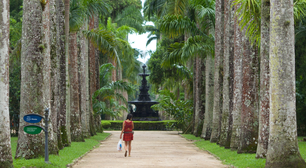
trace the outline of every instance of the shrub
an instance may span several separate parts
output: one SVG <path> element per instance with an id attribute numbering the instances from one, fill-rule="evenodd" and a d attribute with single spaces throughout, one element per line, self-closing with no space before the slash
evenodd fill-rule
<path id="1" fill-rule="evenodd" d="M 104 120 L 100 122 L 102 123 L 101 124 L 104 129 L 108 129 L 111 125 L 111 122 L 107 121 L 108 120 Z"/>

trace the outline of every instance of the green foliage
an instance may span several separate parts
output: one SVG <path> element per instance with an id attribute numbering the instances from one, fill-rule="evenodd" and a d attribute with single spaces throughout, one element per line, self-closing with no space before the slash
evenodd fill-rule
<path id="1" fill-rule="evenodd" d="M 72 142 L 70 147 L 67 147 L 62 150 L 60 150 L 58 155 L 49 155 L 49 160 L 52 164 L 48 164 L 44 162 L 44 157 L 33 159 L 25 160 L 27 159 L 14 159 L 13 162 L 15 168 L 27 167 L 47 168 L 62 167 L 66 167 L 66 165 L 71 163 L 76 159 L 83 155 L 94 147 L 98 146 L 102 140 L 103 140 L 111 134 L 107 133 L 96 133 L 98 134 L 94 136 L 89 139 L 85 139 L 85 142 Z M 17 137 L 13 137 L 11 140 L 12 150 L 12 154 L 13 158 L 15 157 L 17 145 Z"/>
<path id="2" fill-rule="evenodd" d="M 102 120 L 101 123 L 101 124 L 104 129 L 108 129 L 111 125 L 111 122 L 110 122 L 106 120 Z"/>
<path id="3" fill-rule="evenodd" d="M 306 117 L 305 113 L 306 109 L 306 74 L 305 70 L 306 66 L 306 46 L 305 48 L 306 40 L 306 33 L 305 29 L 306 27 L 306 23 L 305 25 L 306 18 L 299 22 L 297 27 L 296 28 L 296 34 L 295 53 L 296 55 L 295 59 L 296 65 L 295 63 L 296 69 L 296 99 L 297 121 L 298 135 L 306 135 Z"/>
<path id="4" fill-rule="evenodd" d="M 120 26 L 124 26 L 125 25 L 129 27 L 132 27 L 136 29 L 139 34 L 140 32 L 140 34 L 145 32 L 145 30 L 143 26 L 144 19 L 140 11 L 137 7 L 138 6 L 129 6 L 125 8 L 121 11 L 122 12 L 118 14 L 115 19 L 114 19 L 116 23 Z"/>
<path id="5" fill-rule="evenodd" d="M 246 33 L 252 43 L 259 43 L 257 44 L 259 47 L 260 42 L 261 16 L 261 0 L 234 0 L 233 6 L 234 5 L 236 5 L 241 4 L 241 5 L 237 10 L 236 14 L 238 17 L 240 21 L 239 24 L 242 28 L 246 27 Z"/>
<path id="6" fill-rule="evenodd" d="M 261 27 L 260 29 L 261 23 L 261 0 L 234 0 L 233 6 L 234 5 L 236 5 L 241 4 L 236 13 L 240 20 L 239 25 L 243 27 L 242 28 L 246 27 L 247 29 L 246 35 L 247 35 L 252 43 L 257 43 L 258 46 L 260 46 L 260 35 Z M 294 7 L 293 5 L 294 12 L 294 16 L 295 22 L 306 16 L 306 0 L 294 0 Z"/>
<path id="7" fill-rule="evenodd" d="M 123 98 L 122 91 L 126 91 L 129 95 L 130 94 L 134 91 L 134 89 L 129 83 L 120 80 L 115 82 L 109 82 L 108 78 L 111 76 L 111 72 L 114 68 L 114 67 L 111 63 L 107 63 L 100 66 L 100 83 L 102 87 L 94 92 L 92 99 L 93 101 L 93 109 L 96 114 L 105 114 L 109 115 L 113 117 L 117 117 L 120 116 L 120 111 L 125 110 L 123 111 L 127 111 L 126 107 L 118 103 L 119 100 L 126 104 L 127 104 L 127 101 L 124 96 Z M 117 92 L 120 91 L 122 92 Z"/>
<path id="8" fill-rule="evenodd" d="M 70 0 L 70 6 L 69 25 L 70 31 L 78 31 L 80 28 L 84 23 L 84 21 L 89 21 L 89 19 L 95 16 L 101 15 L 105 15 L 110 13 L 112 9 L 111 8 L 108 4 L 103 1 L 99 0 Z"/>
<path id="9" fill-rule="evenodd" d="M 142 7 L 141 0 L 115 0 L 117 1 L 111 0 L 105 0 L 105 2 L 111 6 L 113 10 L 112 11 L 107 17 L 112 17 L 110 18 L 114 19 L 119 15 L 120 15 L 122 11 L 131 6 L 133 6 L 135 7 L 135 11 L 141 12 L 140 11 Z"/>
<path id="10" fill-rule="evenodd" d="M 177 128 L 180 129 L 185 130 L 191 121 L 192 120 L 193 106 L 193 102 L 190 100 L 186 100 L 186 101 L 179 99 L 176 98 L 175 95 L 168 90 L 161 90 L 159 93 L 160 95 L 158 99 L 159 103 L 160 104 L 153 105 L 152 107 L 154 110 L 165 111 L 167 115 L 172 117 L 173 118 L 177 121 Z"/>

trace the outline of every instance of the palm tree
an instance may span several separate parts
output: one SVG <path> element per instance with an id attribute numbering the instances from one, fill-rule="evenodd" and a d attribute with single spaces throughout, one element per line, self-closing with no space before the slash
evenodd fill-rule
<path id="1" fill-rule="evenodd" d="M 59 42 L 58 38 L 60 38 L 57 23 L 58 25 L 58 15 L 56 15 L 56 6 L 58 6 L 56 0 L 50 0 L 50 49 L 51 69 L 50 67 L 51 83 L 51 95 L 50 99 L 53 100 L 50 102 L 51 106 L 50 108 L 52 113 L 51 118 L 51 120 L 53 124 L 54 138 L 53 138 L 56 144 L 59 144 L 58 141 L 58 135 L 59 131 L 58 126 L 58 116 L 60 112 L 59 110 L 60 104 L 60 98 L 59 92 L 60 94 L 59 88 L 60 82 L 60 67 L 59 52 L 61 48 L 62 47 L 56 47 L 59 46 Z M 63 143 L 61 142 L 60 142 L 61 145 Z"/>
<path id="2" fill-rule="evenodd" d="M 80 66 L 79 79 L 83 79 L 84 80 L 80 80 L 80 107 L 81 119 L 82 127 L 82 131 L 84 138 L 86 138 L 90 136 L 90 107 L 89 84 L 89 73 L 88 50 L 88 41 L 85 36 L 81 34 L 79 38 L 80 38 L 80 55 L 79 53 Z M 85 31 L 89 28 L 87 22 L 81 27 L 81 31 Z"/>
<path id="3" fill-rule="evenodd" d="M 56 7 L 57 29 L 57 40 L 58 48 L 57 46 L 58 51 L 59 61 L 59 77 L 59 97 L 60 103 L 58 109 L 59 113 L 58 114 L 58 123 L 57 127 L 58 131 L 57 130 L 58 140 L 58 144 L 59 149 L 61 149 L 65 146 L 69 146 L 68 136 L 71 136 L 67 132 L 66 128 L 70 128 L 65 124 L 71 124 L 66 122 L 66 100 L 67 102 L 66 95 L 66 53 L 65 44 L 66 46 L 65 40 L 66 38 L 65 33 L 66 29 L 65 22 L 65 9 L 64 2 L 61 0 L 57 0 Z M 65 39 L 59 37 L 63 37 L 64 35 Z"/>
<path id="4" fill-rule="evenodd" d="M 234 27 L 235 35 L 234 40 L 235 44 L 234 55 L 234 72 L 233 97 L 233 109 L 232 114 L 233 122 L 232 129 L 231 142 L 230 146 L 231 150 L 237 150 L 240 142 L 240 138 L 241 112 L 242 94 L 241 90 L 242 86 L 242 53 L 243 55 L 242 39 L 243 35 L 240 27 L 238 24 L 238 20 L 239 20 L 237 16 L 235 16 Z M 237 4 L 239 5 L 235 5 L 235 10 L 236 12 L 238 7 L 239 8 L 241 4 Z"/>
<path id="5" fill-rule="evenodd" d="M 295 64 L 294 41 L 294 23 L 293 0 L 279 1 L 271 0 L 271 11 L 270 22 L 271 26 L 270 35 L 270 48 L 269 52 L 270 56 L 270 115 L 269 140 L 266 163 L 266 167 L 305 167 L 306 164 L 299 152 L 297 136 L 296 119 L 296 108 L 295 79 Z"/>
<path id="6" fill-rule="evenodd" d="M 201 137 L 202 138 L 206 139 L 204 140 L 209 140 L 211 135 L 212 130 L 213 112 L 213 108 L 214 98 L 213 100 L 214 94 L 214 60 L 211 56 L 207 56 L 205 65 L 206 63 L 205 76 L 206 80 L 205 87 L 206 90 L 205 91 L 205 114 L 203 127 Z"/>
<path id="7" fill-rule="evenodd" d="M 238 153 L 255 153 L 256 151 L 258 140 L 258 131 L 259 99 L 258 91 L 259 87 L 259 72 L 258 74 L 259 68 L 258 51 L 256 46 L 250 44 L 249 40 L 246 36 L 243 41 L 244 50 L 242 64 L 243 74 L 242 79 L 243 83 L 242 84 L 242 95 L 241 118 L 241 124 L 240 143 L 238 147 Z"/>
<path id="8" fill-rule="evenodd" d="M 234 40 L 230 40 L 234 38 L 234 7 L 232 4 L 233 0 L 227 0 L 229 1 L 224 1 L 224 48 L 223 71 L 223 98 L 222 114 L 221 125 L 220 140 L 219 142 L 220 146 L 224 146 L 225 148 L 229 148 L 230 146 L 231 135 L 232 127 L 232 121 L 233 99 L 233 75 L 234 69 L 233 69 L 234 47 Z"/>
<path id="9" fill-rule="evenodd" d="M 269 19 L 270 15 L 269 10 L 270 1 L 266 1 L 262 2 L 256 0 L 250 1 L 239 0 L 235 0 L 235 4 L 241 3 L 242 4 L 238 9 L 236 13 L 241 17 L 240 25 L 247 28 L 246 34 L 252 44 L 261 45 L 261 66 L 260 77 L 261 75 L 260 83 L 261 81 L 260 89 L 261 93 L 260 100 L 259 125 L 259 137 L 257 151 L 257 158 L 261 158 L 265 157 L 267 149 L 268 142 L 269 112 L 269 99 L 268 101 L 269 93 L 269 64 L 268 66 L 269 58 L 269 54 L 268 50 L 269 46 L 269 39 Z M 305 1 L 298 1 L 300 0 L 294 2 L 294 14 L 295 20 L 305 14 L 303 9 L 305 8 Z M 262 5 L 262 9 L 260 9 L 260 5 Z"/>
<path id="10" fill-rule="evenodd" d="M 270 14 L 270 1 L 264 1 L 262 0 L 261 3 L 261 31 L 260 29 L 261 34 L 260 53 L 260 103 L 259 108 L 260 106 L 259 119 L 259 127 L 258 142 L 256 154 L 256 158 L 265 158 L 267 153 L 268 148 L 269 130 L 269 112 L 270 114 L 269 97 L 270 93 L 269 88 L 270 79 L 269 68 L 269 57 L 270 27 L 269 29 L 270 23 L 270 17 L 266 17 L 271 15 Z"/>
<path id="11" fill-rule="evenodd" d="M 206 83 L 202 82 L 201 71 L 204 66 L 204 63 L 200 63 L 200 56 L 204 59 L 211 50 L 210 49 L 206 50 L 209 45 L 205 44 L 204 47 L 200 47 L 200 45 L 195 43 L 197 40 L 201 39 L 206 42 L 211 42 L 211 39 L 207 30 L 211 29 L 213 21 L 211 21 L 212 17 L 214 20 L 214 14 L 211 9 L 214 8 L 214 1 L 195 1 L 197 0 L 189 2 L 189 4 L 183 0 L 181 5 L 179 2 L 177 7 L 172 7 L 169 3 L 169 8 L 167 8 L 169 15 L 164 15 L 160 22 L 160 30 L 166 35 L 173 38 L 188 34 L 191 34 L 190 40 L 185 39 L 185 43 L 178 44 L 178 43 L 174 44 L 170 47 L 176 48 L 169 56 L 168 60 L 184 60 L 183 62 L 187 60 L 193 60 L 194 78 L 193 96 L 194 96 L 194 122 L 193 130 L 194 134 L 202 134 L 196 130 L 202 130 L 202 126 L 198 128 L 199 124 L 203 118 L 204 110 L 200 99 L 201 93 L 205 92 L 200 90 L 205 87 L 201 87 L 201 83 Z M 184 12 L 181 10 L 184 9 L 186 13 L 190 13 L 191 16 L 197 16 L 195 17 L 190 17 L 184 16 Z M 180 8 L 183 4 L 185 7 Z M 200 22 L 203 18 L 204 22 Z M 205 54 L 202 56 L 203 50 Z M 191 56 L 189 51 L 193 54 Z M 180 51 L 179 49 L 183 49 Z"/>
<path id="12" fill-rule="evenodd" d="M 0 11 L 1 15 L 0 24 L 0 29 L 2 30 L 3 34 L 0 38 L 0 42 L 1 44 L 0 49 L 2 52 L 0 53 L 0 57 L 1 77 L 3 80 L 2 79 L 0 83 L 1 89 L 1 94 L 0 92 L 1 98 L 1 110 L 2 112 L 0 118 L 1 116 L 0 129 L 2 130 L 0 136 L 1 145 L 0 150 L 0 156 L 1 158 L 0 163 L 0 167 L 6 167 L 10 168 L 14 167 L 12 163 L 13 163 L 11 148 L 10 128 L 9 105 L 9 78 L 8 80 L 9 72 L 9 22 L 10 18 L 9 13 L 9 4 L 7 0 L 4 0 L 0 1 Z"/>
<path id="13" fill-rule="evenodd" d="M 71 85 L 71 123 L 72 141 L 84 141 L 82 133 L 81 122 L 81 115 L 79 107 L 79 78 L 78 60 L 77 43 L 77 31 L 79 31 L 81 26 L 86 22 L 92 17 L 99 14 L 107 14 L 109 11 L 109 6 L 102 1 L 92 0 L 81 0 L 83 1 L 76 0 L 72 0 L 71 3 L 70 29 L 70 64 L 69 68 Z M 96 78 L 92 76 L 94 84 L 96 84 Z M 84 86 L 80 86 L 86 88 L 81 91 L 87 91 L 86 84 Z M 86 111 L 83 110 L 84 114 L 83 116 L 86 116 Z M 86 106 L 86 102 L 82 104 Z M 94 68 L 94 73 L 97 70 Z M 81 53 L 84 54 L 84 52 Z M 95 63 L 94 66 L 95 68 Z M 84 92 L 83 95 L 84 97 Z M 87 99 L 82 99 L 85 100 Z"/>
<path id="14" fill-rule="evenodd" d="M 70 128 L 70 88 L 70 79 L 69 74 L 68 63 L 70 62 L 69 57 L 69 23 L 70 5 L 70 0 L 65 0 L 64 3 L 65 7 L 64 12 L 65 10 L 65 19 L 64 23 L 65 31 L 65 67 L 66 73 L 65 71 L 66 80 L 65 78 L 66 84 L 65 82 L 66 88 L 66 99 L 65 97 L 66 103 L 66 111 L 65 115 L 66 123 L 65 127 L 60 128 L 67 131 L 67 141 L 69 146 L 71 143 L 71 136 L 70 129 L 67 128 Z"/>
<path id="15" fill-rule="evenodd" d="M 49 29 L 50 25 L 49 18 L 49 2 L 43 5 L 43 9 L 40 1 L 24 1 L 23 10 L 24 10 L 23 17 L 23 27 L 21 59 L 22 76 L 21 77 L 21 91 L 20 114 L 20 119 L 26 114 L 32 113 L 44 115 L 43 111 L 46 107 L 50 107 L 50 65 L 50 33 Z M 29 159 L 44 155 L 44 144 L 44 134 L 39 134 L 34 137 L 25 133 L 20 131 L 18 135 L 18 141 L 16 154 L 15 158 L 21 158 L 21 157 Z M 54 135 L 52 124 L 50 121 L 48 131 L 50 134 L 49 145 L 49 154 L 57 154 L 58 152 L 57 144 L 51 139 Z M 24 120 L 20 120 L 19 130 L 22 130 L 25 125 L 27 125 Z M 52 116 L 52 110 L 49 115 Z"/>
<path id="16" fill-rule="evenodd" d="M 223 80 L 222 76 L 223 72 L 223 65 L 224 43 L 224 39 L 223 35 L 224 31 L 224 0 L 216 0 L 215 17 L 216 21 L 215 22 L 215 63 L 214 84 L 214 99 L 213 116 L 212 131 L 211 135 L 210 142 L 219 142 L 221 127 L 222 102 L 222 86 Z"/>

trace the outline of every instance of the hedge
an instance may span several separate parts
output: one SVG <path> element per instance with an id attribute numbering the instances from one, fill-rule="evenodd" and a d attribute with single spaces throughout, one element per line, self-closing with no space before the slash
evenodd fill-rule
<path id="1" fill-rule="evenodd" d="M 134 130 L 172 130 L 176 127 L 174 126 L 178 123 L 174 120 L 164 120 L 162 121 L 133 121 L 134 123 Z M 123 120 L 103 120 L 102 119 L 101 124 L 104 129 L 121 130 L 122 128 L 122 126 Z"/>

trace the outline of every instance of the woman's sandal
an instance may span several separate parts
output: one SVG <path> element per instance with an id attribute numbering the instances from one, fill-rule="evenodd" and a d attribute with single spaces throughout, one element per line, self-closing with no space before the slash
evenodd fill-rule
<path id="1" fill-rule="evenodd" d="M 127 151 L 126 149 L 124 156 L 126 157 L 127 155 Z"/>

